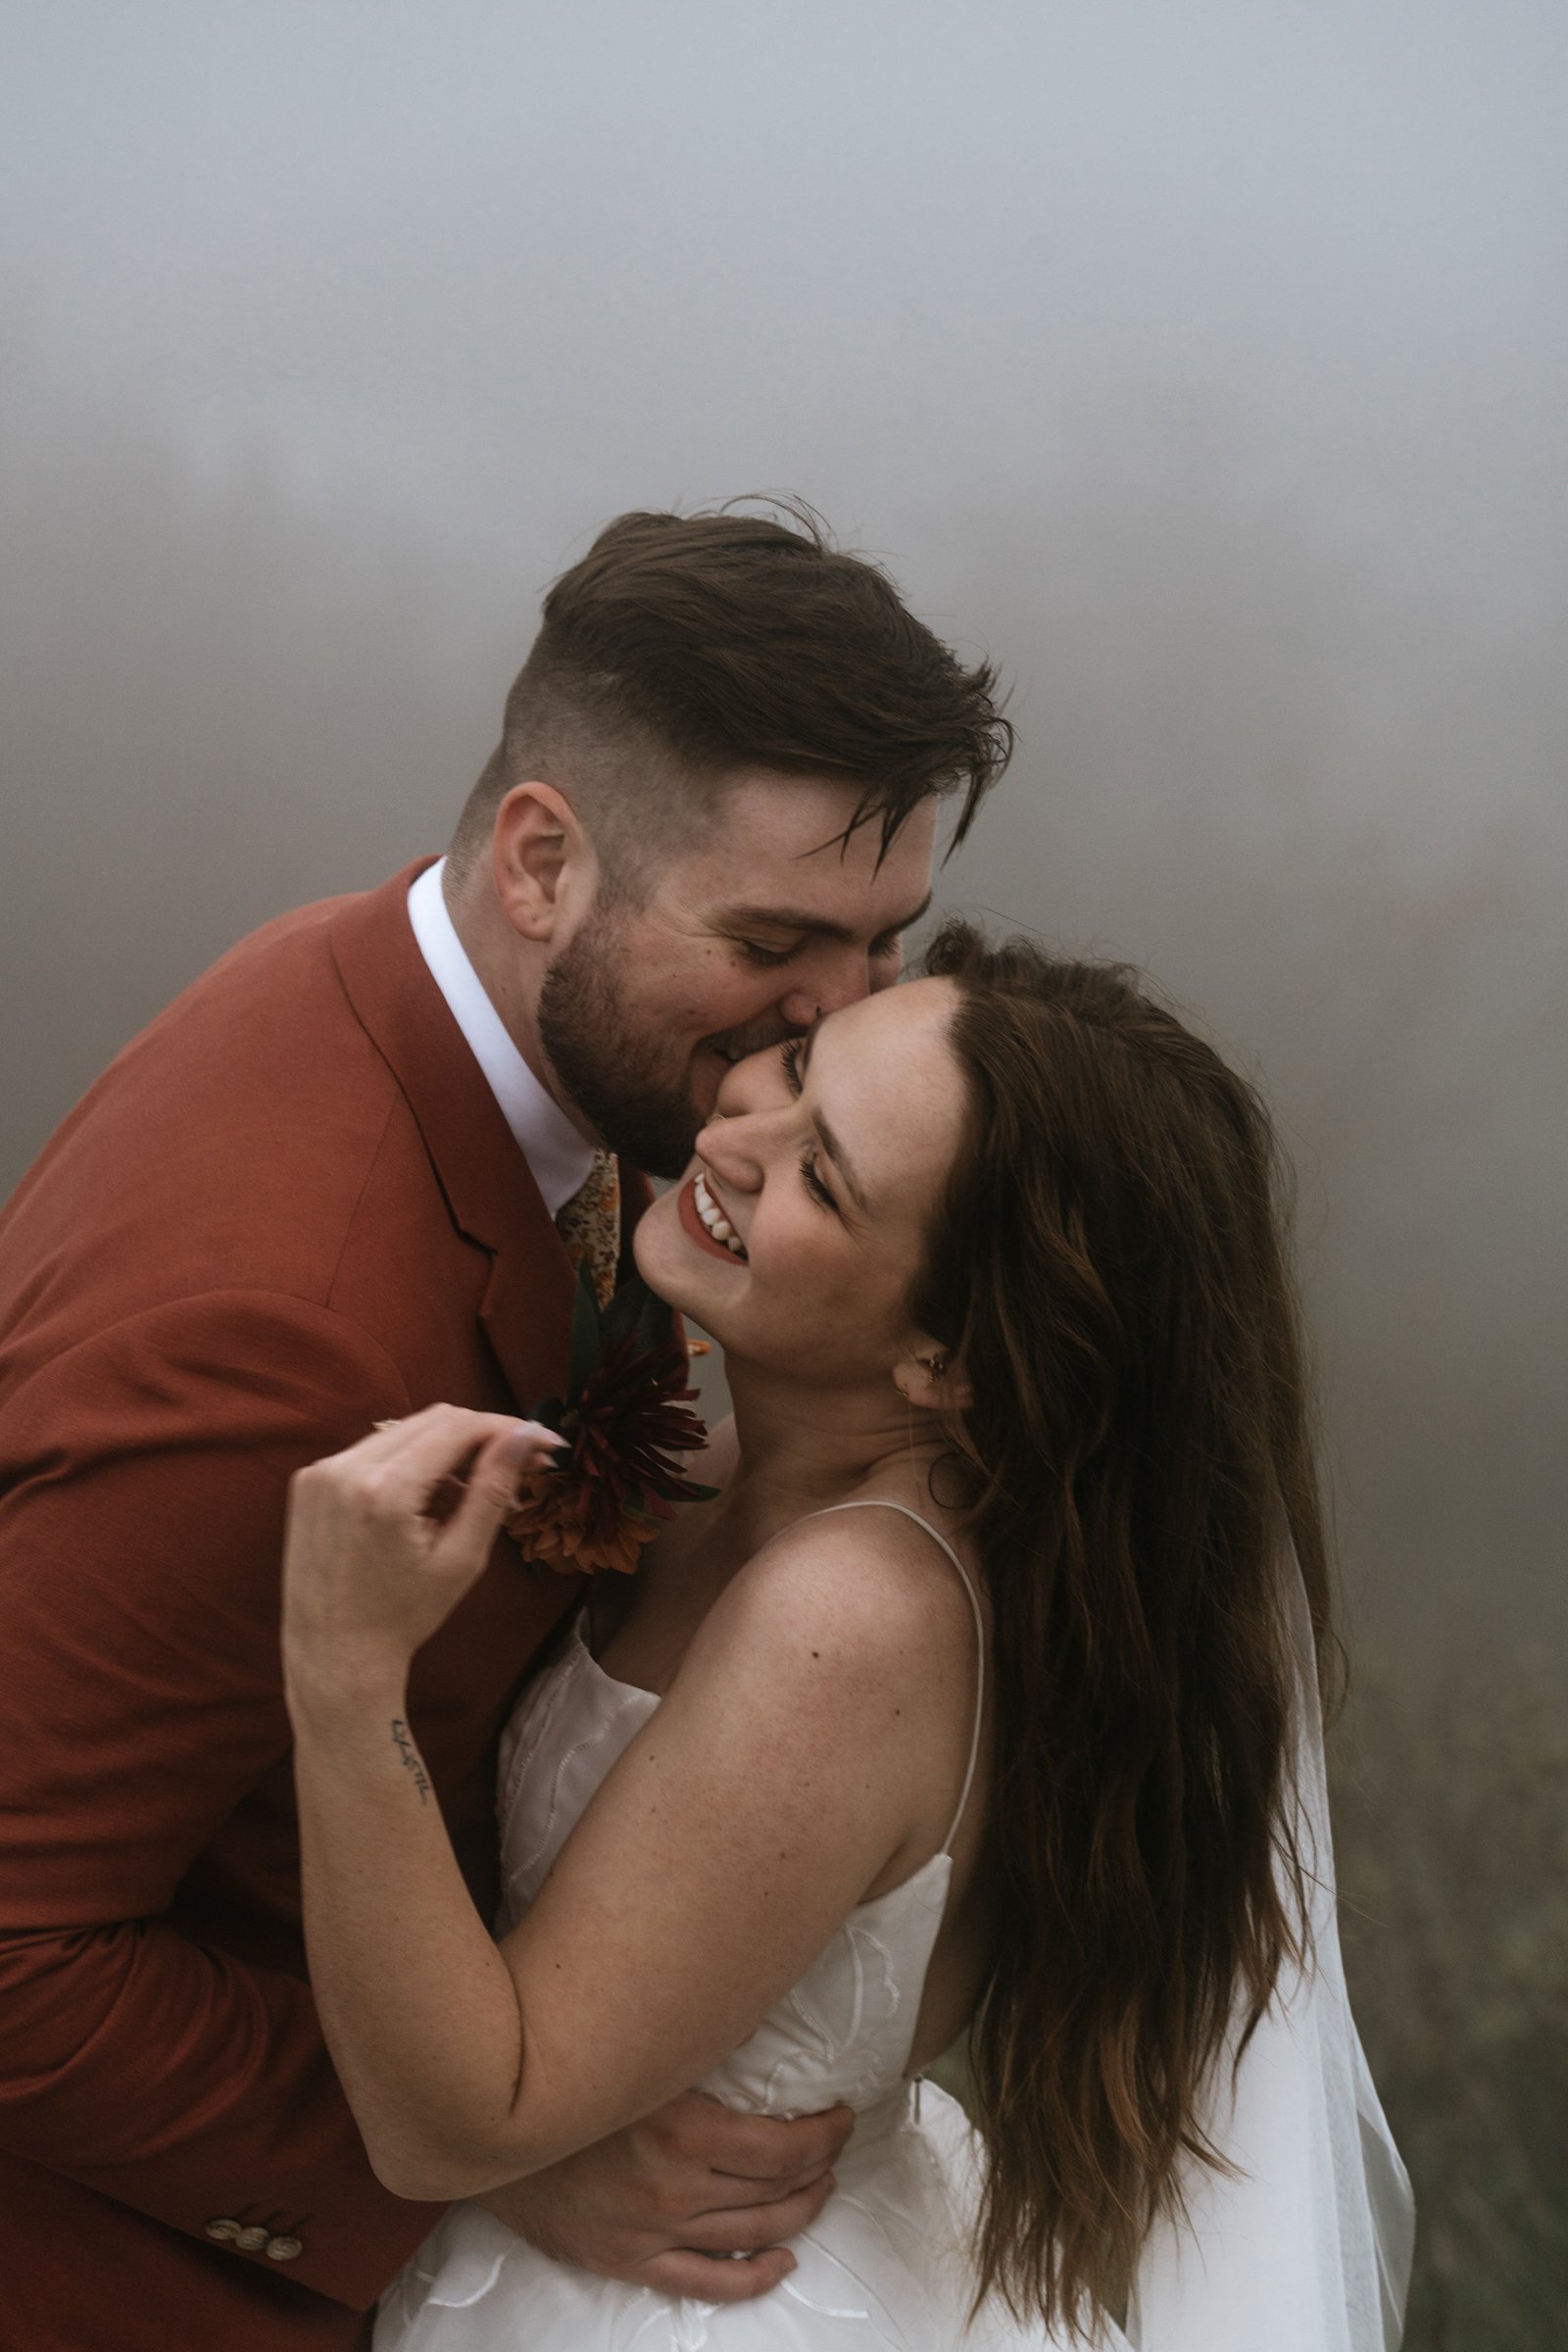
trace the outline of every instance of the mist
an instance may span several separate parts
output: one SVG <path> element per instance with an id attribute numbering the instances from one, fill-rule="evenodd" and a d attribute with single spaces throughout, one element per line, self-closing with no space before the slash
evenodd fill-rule
<path id="1" fill-rule="evenodd" d="M 1563 903 L 1567 879 L 1568 20 L 1552 5 L 1054 5 L 589 8 L 284 5 L 261 15 L 164 5 L 14 11 L 4 46 L 3 776 L 7 1056 L 0 1175 L 9 1185 L 109 1054 L 240 932 L 290 904 L 369 884 L 444 838 L 485 757 L 547 582 L 614 512 L 789 488 L 883 563 L 937 631 L 1003 663 L 1019 737 L 1014 768 L 942 881 L 939 904 L 1139 962 L 1265 1086 L 1299 1173 L 1299 1231 L 1343 1553 L 1359 1620 L 1412 1658 L 1458 1639 L 1564 1640 Z"/>

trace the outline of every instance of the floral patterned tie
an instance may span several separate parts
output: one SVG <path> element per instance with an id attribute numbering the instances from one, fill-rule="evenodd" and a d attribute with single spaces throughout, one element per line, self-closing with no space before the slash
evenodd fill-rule
<path id="1" fill-rule="evenodd" d="M 599 1149 L 586 1181 L 559 1211 L 555 1223 L 575 1272 L 586 1261 L 601 1308 L 607 1306 L 614 1293 L 620 1250 L 620 1191 L 617 1161 L 612 1153 Z"/>

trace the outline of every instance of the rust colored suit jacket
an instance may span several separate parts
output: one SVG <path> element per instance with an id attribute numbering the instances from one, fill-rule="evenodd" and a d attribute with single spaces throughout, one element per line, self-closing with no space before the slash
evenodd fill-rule
<path id="1" fill-rule="evenodd" d="M 10 2352 L 290 2352 L 363 2344 L 373 2300 L 431 2224 L 434 2210 L 394 2200 L 373 2179 L 324 2049 L 305 1975 L 290 1754 L 278 1658 L 278 1568 L 286 1482 L 296 1466 L 437 1398 L 511 1411 L 560 1392 L 566 1358 L 571 1271 L 522 1155 L 419 955 L 405 912 L 412 868 L 374 893 L 299 909 L 247 938 L 128 1046 L 56 1134 L 0 1218 L 0 2346 Z M 476 1897 L 489 1916 L 495 1882 L 493 1759 L 497 1737 L 525 1667 L 575 1590 L 502 1543 L 484 1578 L 416 1662 L 408 1711 Z M 298 2250 L 279 2259 L 207 2234 L 214 2219 L 233 2219 Z"/>

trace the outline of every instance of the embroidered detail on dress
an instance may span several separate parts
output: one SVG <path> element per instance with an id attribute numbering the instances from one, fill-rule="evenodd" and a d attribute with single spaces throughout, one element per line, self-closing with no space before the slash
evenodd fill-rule
<path id="1" fill-rule="evenodd" d="M 645 2287 L 636 2300 L 653 2306 L 626 2342 L 626 2352 L 631 2352 L 654 2328 L 659 2330 L 656 2352 L 702 2352 L 708 2342 L 707 2320 L 716 2307 L 685 2299 L 677 2302 Z M 694 2325 L 702 2331 L 695 2334 L 688 2332 Z"/>
<path id="2" fill-rule="evenodd" d="M 708 2323 L 718 2306 L 683 2297 L 669 2309 L 671 2330 L 668 2340 L 670 2352 L 703 2352 L 710 2340 Z"/>
<path id="3" fill-rule="evenodd" d="M 572 1670 L 569 1654 L 551 1669 L 519 1702 L 520 1714 L 511 1755 L 498 1791 L 498 1812 L 504 1822 L 516 1800 L 522 1781 L 564 1702 Z"/>
<path id="4" fill-rule="evenodd" d="M 781 2283 L 780 2291 L 791 2300 L 820 2317 L 865 2324 L 874 2326 L 868 2309 L 832 2306 L 819 2302 L 796 2289 L 786 2280 Z M 877 2334 L 883 2333 L 878 2328 Z"/>
<path id="5" fill-rule="evenodd" d="M 481 2284 L 466 2292 L 431 2293 L 424 2299 L 431 2307 L 453 2309 L 466 2308 L 480 2301 L 492 2289 L 509 2258 L 509 2252 L 504 2250 L 494 2258 L 488 2273 Z"/>
<path id="6" fill-rule="evenodd" d="M 871 2328 L 876 2336 L 899 2352 L 905 2342 L 895 2318 L 873 2286 L 810 2232 L 801 2243 L 809 2245 L 814 2256 L 837 2272 L 867 2300 L 864 2309 L 838 2308 L 808 2297 L 792 2279 L 783 2280 L 777 2291 L 821 2317 L 848 2320 Z"/>
<path id="7" fill-rule="evenodd" d="M 623 1728 L 623 1717 L 612 1712 L 604 1716 L 591 1732 L 568 1746 L 558 1759 L 545 1795 L 542 1824 L 535 1841 L 521 1854 L 506 1864 L 505 1875 L 509 1890 L 527 1878 L 548 1848 L 560 1808 L 560 1795 L 563 1779 L 575 1759 L 596 1747 Z M 588 1657 L 586 1650 L 578 1654 Z"/>
<path id="8" fill-rule="evenodd" d="M 856 1960 L 856 2002 L 853 2021 L 848 2038 L 853 2042 L 858 2035 L 864 2005 L 866 1986 L 866 1974 L 860 1947 L 867 1947 L 880 1963 L 883 1981 L 881 1990 L 886 2002 L 881 2023 L 892 2024 L 902 2006 L 902 1996 L 895 1979 L 893 1957 L 886 1943 L 852 1918 L 846 1924 L 846 1930 Z"/>

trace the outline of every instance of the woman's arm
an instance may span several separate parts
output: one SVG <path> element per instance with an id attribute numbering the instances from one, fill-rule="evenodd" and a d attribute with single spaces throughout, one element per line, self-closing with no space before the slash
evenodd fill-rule
<path id="1" fill-rule="evenodd" d="M 472 1579 L 464 1544 L 483 1553 L 515 1473 L 498 1458 L 503 1424 L 454 1413 L 441 1428 L 405 1427 L 303 1475 L 289 1547 L 287 1654 L 297 1738 L 307 1927 L 314 1984 L 329 2042 L 380 2177 L 404 2195 L 437 2198 L 473 2193 L 547 2165 L 661 2106 L 733 2049 L 809 1965 L 906 1838 L 933 1764 L 948 1746 L 932 1730 L 947 1711 L 965 1728 L 973 1662 L 955 1629 L 967 1612 L 955 1581 L 914 1572 L 887 1531 L 812 1521 L 790 1532 L 738 1578 L 704 1624 L 672 1688 L 591 1804 L 524 1921 L 498 1950 L 471 1905 L 403 1720 L 407 1659 Z M 460 1513 L 439 1533 L 417 1517 L 421 1496 L 475 1445 L 486 1438 Z"/>

